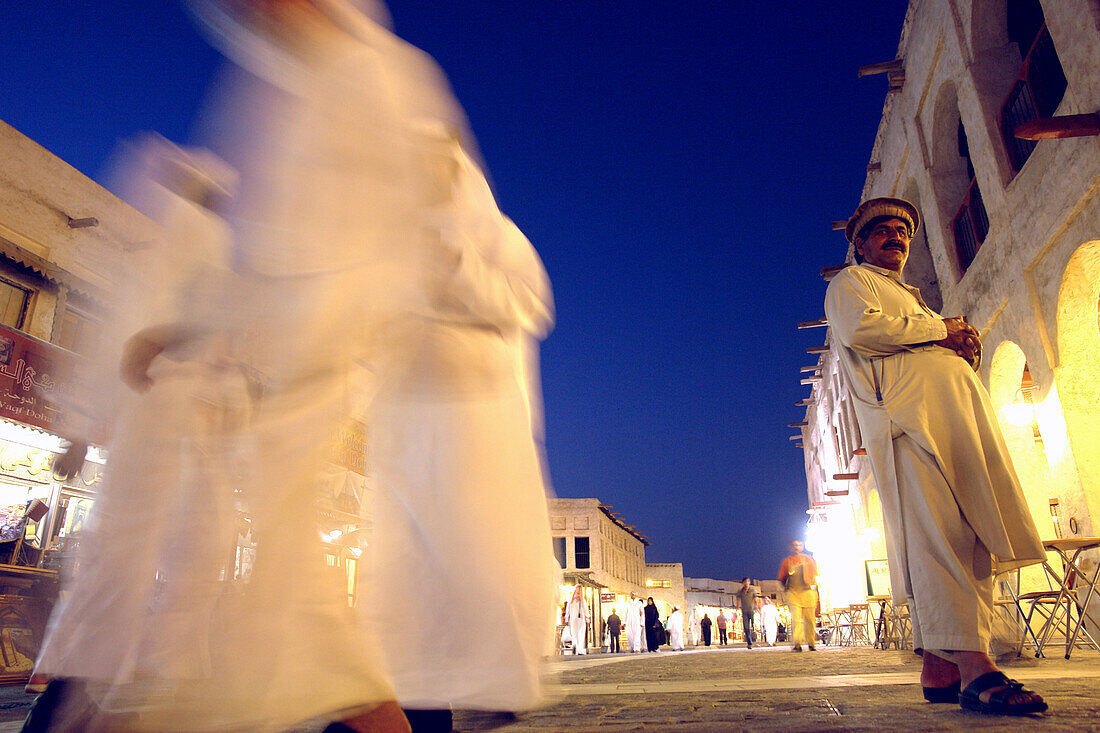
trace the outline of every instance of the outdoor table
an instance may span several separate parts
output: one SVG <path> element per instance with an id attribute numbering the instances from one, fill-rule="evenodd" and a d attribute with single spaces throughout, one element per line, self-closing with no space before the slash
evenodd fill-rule
<path id="1" fill-rule="evenodd" d="M 1095 649 L 1100 650 L 1100 646 L 1092 637 L 1083 623 L 1086 618 L 1097 624 L 1088 611 L 1088 604 L 1096 591 L 1100 567 L 1098 562 L 1090 578 L 1079 562 L 1083 552 L 1100 547 L 1100 537 L 1076 537 L 1043 540 L 1043 546 L 1049 552 L 1056 553 L 1062 562 L 1061 572 L 1046 559 L 1043 564 L 1044 571 L 1060 586 L 1053 610 L 1040 631 L 1036 656 L 1042 656 L 1042 650 L 1057 625 L 1061 623 L 1060 612 L 1065 603 L 1066 641 L 1065 659 L 1069 659 L 1078 635 L 1082 634 Z M 1084 587 L 1078 584 L 1083 580 L 1088 589 L 1083 602 L 1078 601 L 1077 591 Z M 1072 618 L 1073 607 L 1077 610 L 1076 622 Z"/>

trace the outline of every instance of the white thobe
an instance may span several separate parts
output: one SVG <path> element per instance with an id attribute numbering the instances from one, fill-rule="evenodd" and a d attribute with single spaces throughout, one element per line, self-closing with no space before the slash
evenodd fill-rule
<path id="1" fill-rule="evenodd" d="M 774 645 L 777 639 L 778 629 L 778 611 L 774 605 L 766 604 L 761 608 L 761 618 L 764 629 L 766 642 L 770 645 Z"/>
<path id="2" fill-rule="evenodd" d="M 587 606 L 583 598 L 579 599 L 571 599 L 566 608 L 566 623 L 570 629 L 574 654 L 587 654 L 587 641 L 586 634 L 589 617 Z"/>
<path id="3" fill-rule="evenodd" d="M 673 650 L 684 650 L 684 641 L 683 616 L 681 612 L 677 610 L 671 613 L 667 621 L 667 626 L 669 633 L 669 643 Z"/>
<path id="4" fill-rule="evenodd" d="M 1043 561 L 1045 555 L 986 391 L 970 366 L 950 350 L 930 343 L 947 337 L 942 317 L 926 307 L 917 290 L 904 284 L 896 273 L 865 264 L 846 268 L 833 278 L 826 295 L 825 310 L 881 498 L 887 540 L 892 592 L 896 604 L 912 598 L 915 642 L 931 649 L 986 650 L 992 581 L 991 556 L 1000 572 Z"/>
<path id="5" fill-rule="evenodd" d="M 641 600 L 636 598 L 630 600 L 627 605 L 626 617 L 625 622 L 627 633 L 628 647 L 631 652 L 639 652 L 643 651 L 642 647 L 643 639 L 643 631 L 644 605 Z"/>
<path id="6" fill-rule="evenodd" d="M 439 261 L 453 261 L 453 268 L 435 268 L 428 283 L 430 296 L 422 309 L 394 319 L 386 329 L 392 353 L 369 418 L 376 483 L 374 560 L 362 588 L 371 600 L 364 609 L 385 652 L 386 668 L 402 706 L 413 708 L 448 707 L 516 711 L 532 708 L 540 701 L 538 661 L 552 649 L 559 568 L 553 556 L 544 482 L 536 343 L 551 328 L 553 307 L 548 278 L 534 249 L 516 225 L 499 212 L 483 173 L 456 140 L 439 137 L 432 142 L 445 197 L 426 217 L 438 243 Z M 454 629 L 444 635 L 423 633 L 436 625 L 442 607 Z M 584 617 L 572 631 L 577 650 L 584 650 Z M 465 631 L 478 628 L 478 643 L 471 644 Z"/>

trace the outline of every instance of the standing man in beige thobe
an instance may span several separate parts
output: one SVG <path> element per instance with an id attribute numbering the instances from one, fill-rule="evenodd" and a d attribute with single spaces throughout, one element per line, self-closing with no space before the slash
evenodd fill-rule
<path id="1" fill-rule="evenodd" d="M 922 686 L 929 702 L 959 702 L 968 709 L 997 714 L 1027 714 L 1047 709 L 1041 697 L 1002 675 L 988 655 L 995 561 L 999 572 L 1043 561 L 1044 553 L 987 394 L 974 371 L 981 352 L 980 336 L 962 317 L 944 318 L 927 307 L 916 289 L 903 284 L 902 275 L 912 236 L 921 223 L 916 207 L 902 199 L 878 198 L 862 203 L 847 224 L 846 236 L 854 245 L 857 263 L 835 276 L 826 293 L 825 310 L 881 497 L 895 604 L 908 602 L 913 621 L 914 649 L 923 653 Z"/>

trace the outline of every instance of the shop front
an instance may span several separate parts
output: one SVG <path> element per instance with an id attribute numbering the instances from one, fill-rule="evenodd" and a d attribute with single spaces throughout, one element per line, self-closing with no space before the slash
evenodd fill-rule
<path id="1" fill-rule="evenodd" d="M 72 561 L 102 477 L 103 455 L 93 448 L 81 471 L 68 481 L 53 474 L 53 464 L 65 445 L 59 436 L 71 430 L 64 413 L 50 398 L 68 387 L 79 358 L 70 352 L 8 328 L 0 326 L 0 683 L 28 679 L 63 575 L 76 571 Z"/>

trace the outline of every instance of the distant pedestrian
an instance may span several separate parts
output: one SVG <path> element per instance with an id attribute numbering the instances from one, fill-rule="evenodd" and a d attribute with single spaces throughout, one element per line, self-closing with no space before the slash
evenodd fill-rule
<path id="1" fill-rule="evenodd" d="M 701 633 L 704 645 L 709 647 L 711 644 L 711 632 L 712 622 L 708 615 L 705 612 L 700 624 Z"/>
<path id="2" fill-rule="evenodd" d="M 673 650 L 684 651 L 683 635 L 683 615 L 677 607 L 674 607 L 666 622 L 666 628 L 668 632 L 669 643 Z"/>
<path id="3" fill-rule="evenodd" d="M 583 594 L 583 587 L 577 583 L 571 598 L 566 607 L 566 625 L 569 626 L 573 645 L 574 654 L 587 654 L 587 646 L 586 633 L 590 615 Z"/>
<path id="4" fill-rule="evenodd" d="M 778 633 L 778 610 L 772 603 L 770 598 L 764 597 L 761 609 L 761 617 L 766 643 L 770 646 L 774 646 L 776 642 Z"/>
<path id="5" fill-rule="evenodd" d="M 626 630 L 629 652 L 634 653 L 639 653 L 643 651 L 644 615 L 644 603 L 632 592 L 627 605 L 626 618 Z"/>
<path id="6" fill-rule="evenodd" d="M 727 630 L 728 620 L 721 608 L 719 614 L 716 620 L 717 623 L 718 635 L 720 645 L 727 645 Z"/>
<path id="7" fill-rule="evenodd" d="M 659 618 L 659 613 L 652 597 L 649 597 L 644 608 L 644 625 L 647 649 L 651 652 L 657 652 L 661 643 L 663 635 L 663 630 Z"/>
<path id="8" fill-rule="evenodd" d="M 688 622 L 690 629 L 690 641 L 692 646 L 697 646 L 701 643 L 702 637 L 700 606 L 695 606 L 692 610 Z"/>
<path id="9" fill-rule="evenodd" d="M 791 624 L 794 645 L 791 650 L 801 652 L 803 643 L 807 644 L 810 651 L 814 651 L 815 615 L 817 596 L 814 586 L 817 575 L 817 566 L 813 558 L 803 552 L 804 546 L 800 540 L 793 540 L 790 545 L 790 554 L 782 563 L 777 578 L 785 586 L 791 614 Z"/>
<path id="10" fill-rule="evenodd" d="M 755 608 L 756 592 L 749 577 L 742 578 L 742 588 L 737 592 L 742 618 L 742 625 L 748 648 L 751 649 L 753 640 L 753 616 Z"/>
<path id="11" fill-rule="evenodd" d="M 618 653 L 620 650 L 620 636 L 622 625 L 621 618 L 616 614 L 616 610 L 613 606 L 610 616 L 606 620 L 606 626 L 609 637 L 609 649 L 610 653 Z"/>

